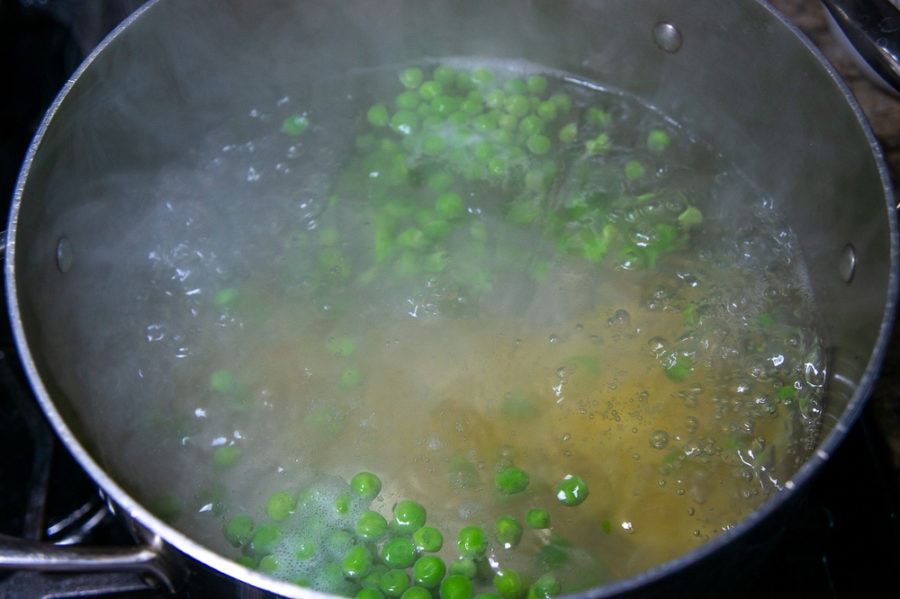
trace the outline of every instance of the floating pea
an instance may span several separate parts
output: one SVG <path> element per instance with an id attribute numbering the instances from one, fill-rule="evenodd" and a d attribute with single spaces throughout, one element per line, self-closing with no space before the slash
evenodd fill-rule
<path id="1" fill-rule="evenodd" d="M 523 527 L 514 517 L 507 515 L 499 517 L 495 523 L 495 531 L 497 540 L 504 548 L 509 549 L 516 547 L 520 543 L 523 533 Z"/>
<path id="2" fill-rule="evenodd" d="M 243 514 L 237 514 L 229 519 L 225 524 L 223 530 L 225 538 L 235 547 L 239 547 L 246 543 L 249 539 L 254 526 L 253 520 L 249 515 Z"/>
<path id="3" fill-rule="evenodd" d="M 412 538 L 417 550 L 423 552 L 439 552 L 443 545 L 443 536 L 439 529 L 429 526 L 422 526 L 413 533 Z"/>
<path id="4" fill-rule="evenodd" d="M 488 547 L 488 539 L 486 534 L 482 528 L 477 526 L 465 526 L 459 532 L 457 538 L 457 545 L 460 555 L 464 557 L 473 558 L 483 556 Z"/>
<path id="5" fill-rule="evenodd" d="M 425 508 L 420 504 L 411 500 L 403 500 L 394 505 L 393 512 L 393 520 L 391 524 L 396 531 L 403 533 L 413 533 L 425 524 L 427 515 Z"/>
<path id="6" fill-rule="evenodd" d="M 439 593 L 440 599 L 469 599 L 473 596 L 474 587 L 472 581 L 468 578 L 458 575 L 452 575 L 445 578 L 440 584 Z"/>
<path id="7" fill-rule="evenodd" d="M 527 589 L 527 584 L 524 578 L 518 571 L 508 568 L 500 568 L 495 573 L 493 580 L 493 584 L 499 595 L 505 599 L 516 599 L 522 596 Z"/>
<path id="8" fill-rule="evenodd" d="M 412 571 L 412 577 L 415 583 L 423 587 L 430 588 L 435 588 L 440 584 L 446 572 L 446 565 L 440 557 L 433 555 L 427 555 L 419 558 L 415 561 Z"/>
<path id="9" fill-rule="evenodd" d="M 583 479 L 577 475 L 567 474 L 561 482 L 556 487 L 556 496 L 560 503 L 567 506 L 576 506 L 581 504 L 588 496 L 588 489 Z"/>
<path id="10" fill-rule="evenodd" d="M 504 495 L 510 495 L 520 493 L 526 490 L 530 481 L 529 477 L 525 472 L 518 468 L 513 466 L 508 466 L 498 471 L 495 477 L 495 485 L 498 491 Z"/>
<path id="11" fill-rule="evenodd" d="M 280 491 L 273 494 L 268 500 L 266 506 L 266 513 L 272 520 L 279 521 L 283 520 L 289 516 L 295 509 L 297 504 L 296 500 L 293 495 L 284 491 Z"/>
<path id="12" fill-rule="evenodd" d="M 532 508 L 527 512 L 525 521 L 530 528 L 539 529 L 545 529 L 550 527 L 550 514 L 546 509 L 538 508 Z"/>

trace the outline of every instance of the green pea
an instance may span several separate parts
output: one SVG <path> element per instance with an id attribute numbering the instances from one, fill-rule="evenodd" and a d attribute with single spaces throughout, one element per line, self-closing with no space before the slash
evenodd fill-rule
<path id="1" fill-rule="evenodd" d="M 594 138 L 590 139 L 585 142 L 585 146 L 586 152 L 590 155 L 597 155 L 606 153 L 611 149 L 612 145 L 609 135 L 606 133 L 602 133 Z"/>
<path id="2" fill-rule="evenodd" d="M 535 111 L 536 115 L 545 122 L 550 122 L 556 119 L 558 115 L 558 108 L 555 102 L 549 101 L 540 102 Z"/>
<path id="3" fill-rule="evenodd" d="M 436 191 L 447 191 L 453 186 L 454 180 L 453 175 L 444 171 L 441 171 L 430 174 L 426 183 L 429 188 Z"/>
<path id="4" fill-rule="evenodd" d="M 213 461 L 216 466 L 220 468 L 228 468 L 234 465 L 241 456 L 243 452 L 241 448 L 235 445 L 225 445 L 216 449 L 213 455 Z"/>
<path id="5" fill-rule="evenodd" d="M 548 154 L 552 147 L 552 143 L 545 135 L 539 134 L 535 134 L 528 138 L 526 142 L 526 146 L 533 154 L 540 155 Z"/>
<path id="6" fill-rule="evenodd" d="M 667 149 L 671 141 L 669 134 L 665 131 L 660 129 L 652 129 L 647 136 L 647 147 L 651 150 L 657 152 L 661 152 Z"/>
<path id="7" fill-rule="evenodd" d="M 412 534 L 412 539 L 418 552 L 439 552 L 443 545 L 443 535 L 438 529 L 430 526 L 422 526 Z"/>
<path id="8" fill-rule="evenodd" d="M 495 485 L 497 489 L 501 494 L 508 495 L 516 494 L 526 490 L 530 481 L 529 477 L 525 472 L 518 468 L 513 466 L 509 466 L 498 471 L 495 477 Z"/>
<path id="9" fill-rule="evenodd" d="M 387 597 L 399 597 L 410 587 L 410 577 L 403 569 L 392 569 L 382 574 L 380 582 L 380 589 Z"/>
<path id="10" fill-rule="evenodd" d="M 381 560 L 388 566 L 392 568 L 407 568 L 414 564 L 416 556 L 416 547 L 410 539 L 405 537 L 395 537 L 384 544 L 381 550 Z"/>
<path id="11" fill-rule="evenodd" d="M 251 536 L 249 545 L 251 552 L 258 556 L 260 556 L 271 553 L 281 541 L 282 534 L 279 525 L 272 523 L 264 523 L 259 526 Z"/>
<path id="12" fill-rule="evenodd" d="M 422 84 L 424 77 L 422 69 L 415 67 L 409 67 L 402 71 L 399 76 L 400 80 L 404 87 L 411 89 L 417 88 Z"/>
<path id="13" fill-rule="evenodd" d="M 210 375 L 210 389 L 214 392 L 224 394 L 231 394 L 237 392 L 237 385 L 233 376 L 228 370 L 221 369 L 214 372 Z"/>
<path id="14" fill-rule="evenodd" d="M 382 576 L 390 569 L 383 564 L 378 563 L 373 566 L 369 574 L 362 579 L 359 584 L 364 588 L 370 588 L 376 591 L 383 596 L 381 589 L 381 584 Z"/>
<path id="15" fill-rule="evenodd" d="M 390 119 L 387 108 L 384 104 L 379 103 L 369 108 L 367 115 L 368 122 L 375 127 L 386 127 L 390 121 Z"/>
<path id="16" fill-rule="evenodd" d="M 526 82 L 527 90 L 536 94 L 542 94 L 548 88 L 548 80 L 543 75 L 532 75 Z"/>
<path id="17" fill-rule="evenodd" d="M 506 176 L 509 169 L 508 160 L 500 156 L 496 156 L 488 162 L 488 173 L 497 178 L 502 178 Z"/>
<path id="18" fill-rule="evenodd" d="M 626 162 L 624 169 L 626 177 L 631 180 L 641 179 L 645 174 L 645 168 L 642 163 L 636 160 L 630 160 Z"/>
<path id="19" fill-rule="evenodd" d="M 219 307 L 228 307 L 235 303 L 239 294 L 236 288 L 227 288 L 219 291 L 215 294 L 214 300 L 214 304 Z"/>
<path id="20" fill-rule="evenodd" d="M 432 599 L 432 594 L 430 590 L 422 586 L 411 586 L 401 595 L 401 599 Z"/>
<path id="21" fill-rule="evenodd" d="M 442 95 L 443 91 L 443 86 L 439 81 L 431 80 L 426 82 L 425 82 L 420 86 L 419 91 L 420 96 L 425 100 L 430 101 Z"/>
<path id="22" fill-rule="evenodd" d="M 379 539 L 386 534 L 388 528 L 388 524 L 385 518 L 378 512 L 373 510 L 369 510 L 361 514 L 357 521 L 355 527 L 356 534 L 361 538 L 368 541 L 374 541 Z"/>
<path id="23" fill-rule="evenodd" d="M 502 599 L 500 595 L 496 593 L 490 592 L 483 592 L 475 595 L 474 599 Z"/>
<path id="24" fill-rule="evenodd" d="M 420 106 L 421 98 L 418 92 L 409 90 L 396 95 L 395 102 L 397 108 L 401 110 L 414 111 Z"/>
<path id="25" fill-rule="evenodd" d="M 577 123 L 571 122 L 561 127 L 558 133 L 558 137 L 560 141 L 565 143 L 569 143 L 575 140 L 577 136 L 578 132 Z"/>
<path id="26" fill-rule="evenodd" d="M 553 573 L 545 573 L 536 580 L 531 586 L 528 595 L 529 599 L 549 599 L 558 596 L 562 590 L 562 585 Z"/>
<path id="27" fill-rule="evenodd" d="M 460 109 L 463 101 L 459 96 L 439 95 L 431 101 L 430 107 L 433 112 L 439 115 L 448 116 L 453 114 Z M 467 124 L 468 116 L 463 123 L 456 123 L 459 124 Z"/>
<path id="28" fill-rule="evenodd" d="M 334 499 L 332 506 L 337 514 L 342 515 L 348 514 L 350 510 L 352 501 L 349 493 L 342 493 L 337 495 Z"/>
<path id="29" fill-rule="evenodd" d="M 660 353 L 659 362 L 668 378 L 675 381 L 682 381 L 688 378 L 692 372 L 694 367 L 692 358 L 684 353 L 671 350 L 666 350 Z"/>
<path id="30" fill-rule="evenodd" d="M 504 548 L 509 549 L 516 547 L 520 543 L 523 533 L 523 527 L 513 516 L 505 515 L 498 518 L 495 523 L 495 531 L 497 540 Z"/>
<path id="31" fill-rule="evenodd" d="M 482 100 L 480 97 L 467 97 L 461 104 L 459 108 L 463 112 L 471 116 L 476 116 L 481 114 L 484 108 Z"/>
<path id="32" fill-rule="evenodd" d="M 473 558 L 483 556 L 488 547 L 488 539 L 486 534 L 482 528 L 477 526 L 466 526 L 459 531 L 457 538 L 457 545 L 460 555 L 464 557 Z"/>
<path id="33" fill-rule="evenodd" d="M 270 496 L 266 505 L 266 513 L 272 520 L 279 521 L 283 520 L 289 516 L 295 509 L 297 504 L 296 500 L 292 494 L 283 491 L 279 491 Z"/>
<path id="34" fill-rule="evenodd" d="M 396 239 L 396 244 L 401 247 L 405 247 L 415 249 L 421 249 L 426 245 L 427 241 L 426 237 L 423 231 L 415 227 L 409 227 L 399 234 Z"/>
<path id="35" fill-rule="evenodd" d="M 438 65 L 433 72 L 433 79 L 438 82 L 447 87 L 453 86 L 457 80 L 457 72 L 451 67 L 447 65 Z"/>
<path id="36" fill-rule="evenodd" d="M 535 529 L 545 529 L 550 527 L 550 514 L 546 509 L 538 508 L 533 508 L 527 512 L 525 521 L 528 526 Z"/>
<path id="37" fill-rule="evenodd" d="M 440 557 L 433 555 L 427 555 L 421 557 L 414 562 L 412 573 L 412 577 L 416 584 L 428 588 L 434 588 L 438 586 L 446 573 L 446 566 Z"/>
<path id="38" fill-rule="evenodd" d="M 564 115 L 570 111 L 572 107 L 572 100 L 566 93 L 556 93 L 551 96 L 550 99 L 556 106 L 559 114 Z"/>
<path id="39" fill-rule="evenodd" d="M 597 107 L 589 107 L 587 113 L 587 121 L 591 124 L 603 128 L 607 127 L 610 123 L 611 119 L 608 113 Z"/>
<path id="40" fill-rule="evenodd" d="M 356 580 L 363 578 L 370 572 L 373 564 L 373 557 L 368 548 L 364 545 L 353 545 L 347 552 L 342 562 L 342 570 L 345 577 Z"/>
<path id="41" fill-rule="evenodd" d="M 324 539 L 324 549 L 333 560 L 341 560 L 352 547 L 357 543 L 353 536 L 349 531 L 339 529 L 334 531 Z"/>
<path id="42" fill-rule="evenodd" d="M 419 119 L 418 115 L 413 111 L 406 109 L 400 109 L 392 117 L 390 125 L 393 130 L 402 135 L 411 135 L 418 129 Z"/>
<path id="43" fill-rule="evenodd" d="M 309 126 L 309 121 L 306 115 L 302 114 L 303 115 L 293 115 L 286 118 L 282 121 L 281 131 L 288 135 L 297 136 L 305 132 Z"/>
<path id="44" fill-rule="evenodd" d="M 493 584 L 498 593 L 505 599 L 517 599 L 526 593 L 527 585 L 523 576 L 515 570 L 506 568 L 501 568 L 496 571 L 493 580 Z"/>
<path id="45" fill-rule="evenodd" d="M 576 475 L 571 474 L 567 474 L 561 482 L 556 487 L 556 496 L 560 503 L 567 506 L 576 506 L 581 504 L 587 497 L 589 492 L 587 486 L 582 478 Z"/>
<path id="46" fill-rule="evenodd" d="M 356 350 L 356 342 L 354 338 L 350 337 L 338 337 L 330 340 L 328 344 L 329 349 L 336 355 L 342 357 L 348 357 L 354 354 Z"/>
<path id="47" fill-rule="evenodd" d="M 435 208 L 438 213 L 445 217 L 450 219 L 459 217 L 466 213 L 466 209 L 461 197 L 455 193 L 449 192 L 440 195 L 435 202 Z"/>
<path id="48" fill-rule="evenodd" d="M 480 67 L 475 69 L 471 73 L 470 78 L 473 84 L 477 87 L 485 87 L 491 84 L 494 79 L 494 72 L 485 67 Z"/>
<path id="49" fill-rule="evenodd" d="M 358 387 L 363 384 L 365 377 L 363 373 L 358 368 L 347 367 L 342 370 L 339 379 L 339 385 L 345 389 L 350 389 Z"/>
<path id="50" fill-rule="evenodd" d="M 259 561 L 257 566 L 257 570 L 264 573 L 271 573 L 276 571 L 279 567 L 279 561 L 275 556 L 271 555 L 264 555 Z"/>
<path id="51" fill-rule="evenodd" d="M 531 102 L 526 96 L 519 94 L 514 94 L 507 97 L 504 104 L 505 110 L 511 115 L 520 118 L 528 114 L 531 109 Z"/>
<path id="52" fill-rule="evenodd" d="M 523 117 L 519 123 L 519 131 L 526 139 L 529 137 L 542 132 L 544 127 L 542 119 L 535 115 L 528 115 Z"/>
<path id="53" fill-rule="evenodd" d="M 610 520 L 608 519 L 603 519 L 601 522 L 601 529 L 604 533 L 608 535 L 611 534 L 612 530 L 612 524 Z"/>
<path id="54" fill-rule="evenodd" d="M 506 80 L 503 84 L 504 90 L 511 94 L 517 94 L 521 95 L 527 93 L 528 90 L 526 82 L 522 79 L 517 77 L 513 77 Z"/>
<path id="55" fill-rule="evenodd" d="M 393 512 L 393 516 L 392 527 L 399 532 L 404 533 L 413 533 L 425 524 L 427 515 L 424 507 L 420 504 L 411 500 L 403 500 L 394 505 Z"/>
<path id="56" fill-rule="evenodd" d="M 506 95 L 503 91 L 498 89 L 499 90 L 493 90 L 487 93 L 484 97 L 484 103 L 489 108 L 498 110 L 504 107 L 506 100 Z"/>
<path id="57" fill-rule="evenodd" d="M 448 573 L 452 575 L 462 575 L 473 580 L 475 578 L 478 572 L 478 566 L 473 558 L 460 556 L 450 563 L 448 569 Z"/>
<path id="58" fill-rule="evenodd" d="M 368 587 L 363 587 L 356 593 L 355 598 L 358 599 L 383 599 L 384 595 L 379 589 Z"/>
<path id="59" fill-rule="evenodd" d="M 313 558 L 317 552 L 317 547 L 315 542 L 309 538 L 302 538 L 295 541 L 293 545 L 293 553 L 296 558 L 300 560 L 307 560 Z"/>
<path id="60" fill-rule="evenodd" d="M 696 226 L 702 224 L 703 220 L 703 214 L 699 209 L 693 206 L 690 206 L 684 210 L 677 218 L 679 225 L 686 228 Z"/>
<path id="61" fill-rule="evenodd" d="M 249 539 L 253 529 L 254 524 L 253 520 L 249 515 L 243 514 L 237 514 L 226 521 L 223 531 L 225 537 L 229 543 L 236 547 L 242 546 Z"/>
<path id="62" fill-rule="evenodd" d="M 440 583 L 439 594 L 440 599 L 469 599 L 473 596 L 474 587 L 472 581 L 468 578 L 458 575 L 452 575 L 447 577 Z"/>

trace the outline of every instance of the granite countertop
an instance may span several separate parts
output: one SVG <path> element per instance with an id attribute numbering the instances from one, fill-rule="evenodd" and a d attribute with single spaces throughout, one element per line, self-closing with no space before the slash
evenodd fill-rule
<path id="1" fill-rule="evenodd" d="M 854 58 L 830 29 L 824 8 L 818 0 L 770 0 L 771 4 L 782 12 L 799 27 L 824 54 L 840 74 L 856 98 L 869 121 L 876 137 L 884 152 L 886 161 L 895 185 L 900 189 L 900 96 L 884 90 L 869 79 L 858 66 Z M 867 407 L 867 416 L 885 441 L 892 457 L 895 480 L 900 490 L 900 325 L 894 331 L 881 374 Z"/>

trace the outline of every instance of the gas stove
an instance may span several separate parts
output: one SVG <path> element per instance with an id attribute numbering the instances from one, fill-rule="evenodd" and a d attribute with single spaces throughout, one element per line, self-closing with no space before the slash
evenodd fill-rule
<path id="1" fill-rule="evenodd" d="M 873 597 L 900 584 L 900 521 L 896 448 L 900 446 L 900 335 L 896 335 L 878 387 L 862 417 L 811 488 L 805 504 L 784 529 L 772 555 L 753 585 L 733 595 L 780 596 L 799 594 L 815 598 Z M 127 528 L 111 514 L 101 493 L 57 439 L 33 399 L 19 364 L 6 320 L 0 319 L 0 482 L 0 534 L 61 545 L 133 546 L 136 542 Z M 115 8 L 100 18 L 89 14 L 90 1 L 0 0 L 0 75 L 8 83 L 0 99 L 0 197 L 10 198 L 21 159 L 47 105 L 80 61 L 120 19 L 138 4 L 127 0 L 107 3 Z M 86 597 L 119 596 L 165 597 L 171 594 L 136 574 L 127 572 L 67 574 L 0 570 L 0 597 Z M 868 113 L 894 171 L 900 174 L 900 99 L 876 94 L 846 64 L 850 79 L 861 86 L 860 98 L 870 97 Z M 811 0 L 783 0 L 774 2 L 818 42 L 830 43 L 818 3 Z M 204 597 L 203 591 L 189 590 L 182 595 Z"/>

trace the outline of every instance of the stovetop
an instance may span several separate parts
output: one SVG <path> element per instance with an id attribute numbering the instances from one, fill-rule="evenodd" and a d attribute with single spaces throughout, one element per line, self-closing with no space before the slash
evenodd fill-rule
<path id="1" fill-rule="evenodd" d="M 900 587 L 900 501 L 900 331 L 894 335 L 881 378 L 862 417 L 811 487 L 806 504 L 786 527 L 771 559 L 746 596 L 802 594 L 814 598 L 839 598 L 883 595 L 883 589 Z M 107 511 L 95 487 L 55 437 L 29 393 L 12 347 L 7 320 L 0 319 L 0 482 L 0 533 L 61 543 L 128 544 L 134 540 Z M 115 23 L 115 18 L 82 26 L 61 22 L 62 8 L 92 4 L 88 1 L 0 0 L 0 78 L 6 82 L 6 91 L 0 94 L 0 197 L 10 197 L 19 164 L 42 113 L 84 54 Z M 900 99 L 874 86 L 863 77 L 826 26 L 820 5 L 813 0 L 776 0 L 771 2 L 791 18 L 819 45 L 845 78 L 871 121 L 895 178 L 900 174 Z M 126 576 L 84 575 L 72 581 L 53 575 L 0 572 L 0 597 L 97 596 L 96 586 L 109 581 L 120 595 L 133 596 L 143 587 Z M 126 2 L 121 2 L 117 19 L 127 14 Z"/>

